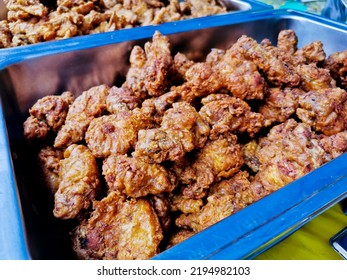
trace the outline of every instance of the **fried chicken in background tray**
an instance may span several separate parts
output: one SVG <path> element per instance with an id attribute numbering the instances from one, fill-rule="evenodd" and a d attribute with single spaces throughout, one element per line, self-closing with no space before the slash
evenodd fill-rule
<path id="1" fill-rule="evenodd" d="M 123 1 L 111 0 L 104 1 L 92 0 L 62 0 L 50 1 L 30 0 L 26 1 L 8 0 L 4 0 L 8 11 L 7 19 L 0 22 L 0 47 L 3 48 L 19 46 L 89 34 L 105 32 L 134 27 L 152 25 L 184 19 L 194 18 L 224 13 L 228 11 L 224 4 L 219 1 L 213 0 L 189 0 L 185 1 L 173 0 L 168 1 L 152 0 L 127 0 Z"/>
<path id="2" fill-rule="evenodd" d="M 38 159 L 47 187 L 55 198 L 53 214 L 60 219 L 74 219 L 79 223 L 73 231 L 71 244 L 78 257 L 88 259 L 148 259 L 279 189 L 345 152 L 347 148 L 347 94 L 344 81 L 347 62 L 341 58 L 347 51 L 333 54 L 326 59 L 322 44 L 317 41 L 298 49 L 298 39 L 293 30 L 282 30 L 278 36 L 278 46 L 273 45 L 266 38 L 260 43 L 244 35 L 227 50 L 212 49 L 204 61 L 195 62 L 183 53 L 171 53 L 169 39 L 158 32 L 143 47 L 134 45 L 130 57 L 130 68 L 121 87 L 101 85 L 92 88 L 73 98 L 70 93 L 42 98 L 30 110 L 30 115 L 24 125 L 25 135 L 28 141 L 42 146 Z M 56 137 L 44 137 L 41 127 Z"/>

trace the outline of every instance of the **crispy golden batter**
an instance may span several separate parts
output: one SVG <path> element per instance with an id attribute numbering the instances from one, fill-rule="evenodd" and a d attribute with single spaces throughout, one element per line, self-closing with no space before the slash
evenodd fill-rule
<path id="1" fill-rule="evenodd" d="M 167 37 L 162 35 L 157 31 L 156 31 L 152 38 L 152 42 L 147 42 L 145 45 L 145 52 L 147 59 L 144 68 L 144 84 L 150 96 L 159 96 L 166 92 L 170 84 L 170 77 L 172 73 L 173 61 L 171 54 L 170 45 L 169 41 Z"/>
<path id="2" fill-rule="evenodd" d="M 136 108 L 138 108 L 141 101 L 134 93 L 134 92 L 127 87 L 123 86 L 119 88 L 115 86 L 113 86 L 110 90 L 108 95 L 106 99 L 106 105 L 107 111 L 111 113 L 112 114 L 118 114 L 118 113 L 130 111 Z"/>
<path id="3" fill-rule="evenodd" d="M 265 84 L 264 79 L 258 71 L 257 66 L 253 61 L 247 60 L 243 57 L 239 57 L 239 52 L 236 44 L 230 48 L 226 51 L 223 57 L 218 57 L 218 63 L 215 63 L 213 68 L 219 77 L 222 87 L 230 91 L 233 96 L 239 98 L 243 100 L 262 99 L 263 97 L 264 86 Z"/>
<path id="4" fill-rule="evenodd" d="M 174 68 L 176 72 L 180 75 L 183 80 L 186 80 L 186 73 L 190 67 L 194 65 L 194 61 L 188 59 L 186 55 L 179 52 L 174 56 Z"/>
<path id="5" fill-rule="evenodd" d="M 11 46 L 12 36 L 8 23 L 6 20 L 1 20 L 0 23 L 0 48 L 7 48 Z"/>
<path id="6" fill-rule="evenodd" d="M 196 63 L 190 67 L 185 73 L 185 77 L 187 81 L 182 85 L 177 87 L 176 90 L 180 91 L 181 100 L 192 104 L 194 100 L 199 97 L 204 97 L 211 93 L 217 92 L 221 90 L 223 85 L 220 80 L 220 76 L 218 72 L 213 69 L 209 64 L 205 63 Z"/>
<path id="7" fill-rule="evenodd" d="M 338 88 L 324 88 L 308 92 L 303 95 L 299 96 L 299 107 L 296 111 L 298 117 L 305 123 L 311 126 L 316 131 L 322 132 L 324 134 L 329 136 L 347 129 L 347 93 L 345 90 Z"/>
<path id="8" fill-rule="evenodd" d="M 307 91 L 316 90 L 324 88 L 329 88 L 336 87 L 336 83 L 334 79 L 331 77 L 330 72 L 328 69 L 319 68 L 316 64 L 312 63 L 307 65 L 305 64 L 299 65 L 295 68 L 298 73 L 300 74 L 301 78 L 301 83 L 300 87 L 304 90 Z"/>
<path id="9" fill-rule="evenodd" d="M 163 232 L 167 234 L 170 229 L 171 224 L 172 220 L 170 209 L 170 201 L 166 193 L 160 193 L 162 194 L 155 195 L 149 198 L 152 204 L 152 206 L 156 213 L 160 222 L 161 227 Z"/>
<path id="10" fill-rule="evenodd" d="M 134 147 L 137 140 L 137 135 L 139 130 L 148 128 L 152 126 L 151 120 L 147 114 L 143 114 L 141 110 L 137 109 L 129 112 L 121 112 L 115 115 L 106 115 L 93 119 L 90 123 L 85 135 L 85 139 L 89 149 L 90 149 L 94 156 L 99 158 L 106 157 L 112 154 L 126 154 L 130 149 Z"/>
<path id="11" fill-rule="evenodd" d="M 204 197 L 211 184 L 224 178 L 229 178 L 231 177 L 240 170 L 244 163 L 241 146 L 237 142 L 237 137 L 234 135 L 226 133 L 208 141 L 204 147 L 198 151 L 195 159 L 192 165 L 186 167 L 181 176 L 182 183 L 185 184 L 183 191 L 183 195 L 189 198 L 198 199 Z"/>
<path id="12" fill-rule="evenodd" d="M 67 147 L 72 144 L 77 143 L 83 140 L 86 131 L 90 123 L 93 119 L 102 115 L 106 108 L 106 99 L 109 92 L 109 87 L 105 85 L 101 85 L 99 86 L 95 86 L 84 92 L 78 97 L 77 97 L 73 103 L 70 107 L 67 115 L 65 123 L 59 131 L 54 143 L 54 147 L 61 148 Z"/>
<path id="13" fill-rule="evenodd" d="M 164 113 L 171 107 L 173 103 L 177 102 L 180 98 L 180 92 L 173 87 L 172 90 L 160 96 L 147 99 L 142 103 L 142 107 L 143 111 L 151 115 L 155 123 L 159 125 L 161 124 Z"/>
<path id="14" fill-rule="evenodd" d="M 324 149 L 331 157 L 331 159 L 333 159 L 341 155 L 347 151 L 347 131 L 345 130 L 330 136 L 324 137 L 320 140 L 320 142 Z"/>
<path id="15" fill-rule="evenodd" d="M 279 88 L 266 88 L 264 102 L 259 108 L 259 113 L 263 115 L 264 119 L 264 125 L 269 126 L 275 123 L 283 122 L 293 115 L 298 107 L 298 99 L 300 95 L 304 94 L 304 92 L 297 88 L 287 88 L 289 87 L 283 89 Z"/>
<path id="16" fill-rule="evenodd" d="M 135 260 L 148 259 L 157 254 L 159 244 L 163 237 L 162 232 L 158 218 L 150 203 L 144 198 L 125 200 L 112 191 L 109 195 L 100 201 L 94 201 L 91 216 L 88 220 L 84 220 L 75 230 L 73 234 L 73 247 L 79 257 L 85 259 Z"/>
<path id="17" fill-rule="evenodd" d="M 184 3 L 180 3 L 181 5 L 182 10 L 184 10 L 184 13 L 192 17 L 199 17 L 228 12 L 227 11 L 226 8 L 219 3 L 219 1 L 213 0 L 188 0 L 182 2 Z"/>
<path id="18" fill-rule="evenodd" d="M 165 192 L 171 192 L 175 187 L 175 178 L 172 174 L 168 173 L 164 167 L 156 163 L 151 164 L 143 161 L 139 158 L 128 157 L 127 155 L 112 155 L 104 160 L 102 169 L 107 184 L 109 188 L 109 190 L 114 191 L 120 194 L 124 194 L 130 197 L 138 198 L 150 194 L 156 195 Z"/>
<path id="19" fill-rule="evenodd" d="M 60 150 L 53 147 L 47 146 L 40 150 L 38 154 L 38 159 L 44 181 L 46 185 L 52 194 L 55 194 L 59 187 L 60 181 L 59 175 L 60 169 L 60 160 L 63 159 L 63 151 Z"/>
<path id="20" fill-rule="evenodd" d="M 55 203 L 53 213 L 55 217 L 63 219 L 70 219 L 74 218 L 84 209 L 88 209 L 92 202 L 95 198 L 100 187 L 99 172 L 95 158 L 88 149 L 86 146 L 73 144 L 64 151 L 64 159 L 60 161 L 59 178 L 60 182 L 59 187 L 55 194 L 54 199 Z"/>
<path id="21" fill-rule="evenodd" d="M 235 44 L 234 49 L 238 51 L 240 55 L 244 56 L 246 59 L 251 60 L 266 74 L 266 79 L 274 85 L 283 86 L 281 85 L 293 86 L 297 86 L 300 81 L 300 76 L 292 69 L 287 66 L 284 61 L 275 56 L 269 52 L 252 38 L 242 35 Z"/>
<path id="22" fill-rule="evenodd" d="M 186 153 L 191 151 L 195 148 L 201 148 L 205 143 L 209 133 L 209 127 L 204 122 L 200 116 L 192 106 L 184 102 L 178 102 L 173 104 L 173 108 L 167 110 L 162 119 L 161 127 L 139 131 L 138 136 L 138 140 L 135 146 L 135 150 L 133 154 L 136 157 L 141 157 L 146 161 L 159 163 L 168 160 L 174 161 L 183 157 Z"/>
<path id="23" fill-rule="evenodd" d="M 130 66 L 126 75 L 126 80 L 122 87 L 129 88 L 136 97 L 141 100 L 146 98 L 147 94 L 144 80 L 145 78 L 144 73 L 146 60 L 147 60 L 145 52 L 140 46 L 134 46 L 131 51 L 129 60 L 130 62 Z"/>
<path id="24" fill-rule="evenodd" d="M 283 123 L 272 128 L 267 136 L 259 140 L 259 148 L 255 149 L 259 163 L 259 172 L 255 175 L 255 179 L 253 188 L 259 188 L 260 194 L 260 198 L 265 195 L 270 193 L 301 177 L 311 171 L 317 168 L 326 162 L 326 154 L 320 144 L 319 138 L 311 129 L 307 124 L 301 123 L 297 123 L 294 119 L 290 119 Z"/>
<path id="25" fill-rule="evenodd" d="M 332 77 L 338 81 L 340 85 L 347 89 L 347 50 L 345 50 L 340 52 L 336 52 L 330 55 L 329 56 L 324 62 L 324 68 L 329 69 L 332 76 Z"/>
<path id="26" fill-rule="evenodd" d="M 171 211 L 174 212 L 180 211 L 180 212 L 188 214 L 189 213 L 193 213 L 198 212 L 203 205 L 204 203 L 202 199 L 198 198 L 199 199 L 190 198 L 182 194 L 177 194 L 179 195 L 172 195 L 171 200 Z"/>
<path id="27" fill-rule="evenodd" d="M 248 172 L 239 172 L 233 177 L 227 180 L 224 180 L 211 187 L 210 193 L 207 198 L 207 203 L 203 206 L 199 212 L 188 214 L 183 214 L 176 219 L 176 225 L 183 228 L 187 228 L 193 230 L 194 232 L 198 232 L 214 224 L 219 221 L 244 208 L 255 201 L 255 196 L 248 179 Z"/>
<path id="28" fill-rule="evenodd" d="M 64 123 L 69 109 L 70 104 L 73 102 L 74 98 L 72 92 L 65 92 L 58 96 L 52 95 L 46 96 L 38 100 L 29 110 L 30 115 L 28 119 L 24 122 L 24 136 L 27 140 L 40 139 L 45 139 L 48 135 L 51 130 L 56 134 Z"/>
<path id="29" fill-rule="evenodd" d="M 40 3 L 42 1 L 36 0 L 26 0 L 22 1 L 14 0 L 4 0 L 8 10 L 8 20 L 12 20 L 17 18 L 22 19 L 24 19 L 29 18 L 33 16 L 42 17 L 48 14 L 48 10 L 44 5 Z"/>
<path id="30" fill-rule="evenodd" d="M 252 138 L 263 126 L 264 119 L 261 114 L 252 112 L 250 106 L 245 102 L 238 98 L 223 94 L 212 94 L 202 99 L 203 106 L 200 110 L 199 113 L 205 122 L 211 125 L 211 135 L 218 135 L 226 132 L 239 133 L 247 132 Z"/>
<path id="31" fill-rule="evenodd" d="M 254 173 L 258 172 L 260 167 L 259 152 L 260 154 L 260 147 L 257 140 L 254 139 L 242 146 L 242 150 L 243 154 L 244 162 Z"/>
<path id="32" fill-rule="evenodd" d="M 167 245 L 167 249 L 173 247 L 173 246 L 182 242 L 195 234 L 195 232 L 189 230 L 183 229 L 182 229 L 175 233 L 174 233 L 171 235 Z"/>
<path id="33" fill-rule="evenodd" d="M 291 67 L 295 67 L 299 65 L 310 64 L 317 64 L 324 61 L 326 55 L 324 51 L 322 41 L 316 41 L 304 46 L 300 49 L 298 49 L 298 39 L 296 34 L 293 30 L 287 29 L 279 32 L 278 37 L 277 47 L 272 45 L 268 39 L 265 39 L 261 42 L 261 46 L 266 49 L 267 52 L 281 60 Z"/>
<path id="34" fill-rule="evenodd" d="M 48 97 L 37 102 L 30 111 L 30 116 L 24 125 L 28 138 L 46 138 L 46 142 L 40 141 L 38 159 L 43 178 L 55 197 L 54 216 L 64 219 L 77 218 L 78 225 L 72 233 L 73 248 L 81 259 L 147 259 L 261 199 L 347 151 L 347 93 L 343 88 L 344 74 L 344 53 L 335 53 L 326 60 L 322 42 L 316 41 L 298 49 L 298 38 L 293 30 L 281 30 L 276 47 L 266 38 L 259 45 L 254 39 L 244 36 L 226 50 L 212 48 L 204 61 L 200 53 L 171 54 L 169 39 L 156 31 L 151 42 L 146 43 L 144 48 L 135 45 L 130 55 L 130 68 L 121 87 L 103 85 L 89 89 L 72 103 L 72 95 Z M 94 25 L 97 31 L 141 20 L 148 23 L 154 18 L 159 21 L 174 18 L 179 10 L 191 13 L 188 2 L 203 10 L 215 1 L 171 1 L 169 8 L 160 0 L 118 2 L 114 0 L 102 1 L 58 0 L 58 14 L 84 16 L 83 22 L 72 24 L 72 18 L 58 26 L 68 29 L 78 26 L 85 32 Z M 43 18 L 27 13 L 33 24 L 51 17 L 51 12 Z M 105 20 L 104 8 L 115 12 L 110 20 Z M 56 134 L 55 147 L 47 136 Z M 148 11 L 145 7 L 153 7 L 155 11 Z M 20 7 L 18 14 L 25 11 Z"/>

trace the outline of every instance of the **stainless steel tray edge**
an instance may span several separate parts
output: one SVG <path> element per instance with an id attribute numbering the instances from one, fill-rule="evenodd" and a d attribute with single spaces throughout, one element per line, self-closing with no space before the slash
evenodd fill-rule
<path id="1" fill-rule="evenodd" d="M 0 99 L 0 225 L 1 223 L 0 232 L 0 260 L 11 259 L 11 260 L 18 259 L 28 259 L 30 258 L 27 245 L 24 224 L 22 217 L 22 212 L 19 195 L 16 186 L 11 157 L 6 128 L 3 116 L 2 104 Z"/>

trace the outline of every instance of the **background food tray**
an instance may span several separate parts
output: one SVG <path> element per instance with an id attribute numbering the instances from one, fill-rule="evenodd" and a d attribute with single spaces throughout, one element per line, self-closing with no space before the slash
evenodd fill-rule
<path id="1" fill-rule="evenodd" d="M 189 23 L 179 22 L 121 31 L 94 35 L 70 41 L 38 44 L 32 48 L 18 48 L 18 52 L 0 57 L 0 91 L 1 97 L 0 118 L 0 259 L 70 259 L 74 257 L 71 249 L 69 231 L 74 223 L 52 218 L 52 203 L 41 185 L 33 163 L 34 159 L 24 141 L 22 125 L 28 114 L 28 110 L 37 99 L 49 94 L 59 94 L 67 89 L 77 94 L 95 85 L 103 84 L 121 84 L 128 67 L 129 52 L 134 44 L 142 45 L 151 38 L 155 30 L 168 35 L 174 52 L 180 51 L 196 58 L 206 55 L 212 47 L 227 48 L 243 34 L 249 35 L 259 41 L 268 37 L 275 45 L 277 36 L 280 30 L 289 28 L 295 30 L 299 39 L 299 47 L 317 40 L 322 40 L 326 54 L 347 49 L 347 26 L 342 24 L 305 13 L 285 10 L 269 10 L 236 15 L 224 15 L 215 20 L 207 18 Z M 292 232 L 326 209 L 332 206 L 347 196 L 347 153 L 300 179 L 255 203 L 157 256 L 153 259 L 233 259 L 252 258 Z"/>
<path id="2" fill-rule="evenodd" d="M 227 14 L 243 13 L 247 12 L 263 10 L 269 9 L 273 9 L 273 7 L 264 3 L 252 0 L 220 0 L 217 2 L 219 2 L 224 5 L 227 11 Z M 7 18 L 7 9 L 5 5 L 3 0 L 0 0 L 0 20 L 6 20 Z M 193 19 L 186 19 L 182 20 L 179 21 L 189 22 Z M 221 15 L 217 14 L 216 15 L 208 16 L 209 17 L 217 17 Z M 87 37 L 90 35 L 83 35 L 84 37 L 87 36 Z M 178 1 L 183 3 L 183 0 Z M 25 45 L 26 48 L 29 45 Z M 203 18 L 205 17 L 199 17 L 201 18 L 199 19 Z"/>

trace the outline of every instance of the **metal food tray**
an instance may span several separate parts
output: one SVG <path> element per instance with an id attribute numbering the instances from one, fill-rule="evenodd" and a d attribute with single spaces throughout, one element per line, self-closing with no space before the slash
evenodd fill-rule
<path id="1" fill-rule="evenodd" d="M 179 22 L 93 35 L 87 39 L 82 37 L 71 40 L 39 44 L 30 48 L 18 48 L 17 54 L 0 56 L 0 92 L 1 96 L 0 119 L 0 259 L 74 259 L 68 232 L 71 228 L 69 221 L 60 221 L 52 216 L 52 205 L 40 184 L 34 169 L 33 160 L 23 138 L 22 124 L 28 115 L 28 110 L 37 99 L 49 94 L 61 93 L 65 90 L 70 90 L 76 94 L 93 86 L 101 84 L 117 84 L 123 79 L 128 67 L 129 52 L 134 44 L 142 45 L 151 38 L 156 29 L 169 37 L 173 51 L 201 55 L 205 55 L 213 47 L 226 49 L 242 35 L 246 34 L 259 41 L 268 37 L 274 44 L 281 29 L 294 29 L 299 39 L 299 47 L 317 40 L 322 40 L 326 54 L 347 49 L 347 25 L 319 17 L 309 13 L 287 10 L 269 10 L 246 14 L 224 15 L 217 19 L 208 18 L 187 23 Z M 152 259 L 250 259 L 278 242 L 322 212 L 347 197 L 347 153 L 294 182 L 160 254 Z"/>
<path id="2" fill-rule="evenodd" d="M 245 13 L 253 11 L 255 11 L 273 9 L 273 7 L 264 3 L 253 0 L 218 0 L 218 2 L 219 2 L 225 6 L 227 10 L 227 14 L 232 14 Z M 7 18 L 7 9 L 5 5 L 3 0 L 0 0 L 0 20 L 6 20 Z M 209 17 L 220 17 L 220 13 L 215 15 L 207 16 Z M 195 19 L 193 18 L 194 19 L 189 19 L 179 20 L 182 21 L 188 22 Z M 87 36 L 87 37 L 91 35 L 83 35 L 83 37 Z M 24 47 L 31 46 L 29 45 L 25 45 Z M 183 0 L 179 0 L 179 2 L 183 2 Z M 72 37 L 74 38 L 79 37 L 81 36 L 75 36 L 77 37 Z M 64 40 L 71 40 L 71 38 L 67 39 Z M 205 17 L 200 17 L 200 19 L 201 19 Z M 1 51 L 3 49 L 0 49 L 0 53 Z M 136 26 L 139 27 L 141 26 Z"/>

